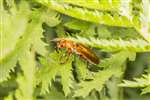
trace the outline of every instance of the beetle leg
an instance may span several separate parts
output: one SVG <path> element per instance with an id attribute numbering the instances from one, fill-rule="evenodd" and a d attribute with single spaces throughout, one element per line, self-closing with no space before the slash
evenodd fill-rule
<path id="1" fill-rule="evenodd" d="M 61 59 L 65 59 L 62 63 L 61 61 L 61 64 L 65 64 L 68 60 L 72 53 L 72 50 L 70 49 L 68 49 L 67 53 L 65 53 L 62 57 L 61 55 Z M 66 56 L 66 59 L 65 58 Z"/>
<path id="2" fill-rule="evenodd" d="M 67 54 L 65 52 L 64 54 L 60 56 L 60 63 L 63 64 L 64 63 L 63 59 L 67 57 Z"/>
<path id="3" fill-rule="evenodd" d="M 68 51 L 67 51 L 69 55 L 72 53 L 73 53 L 71 48 L 68 48 Z"/>
<path id="4" fill-rule="evenodd" d="M 65 64 L 68 60 L 70 56 L 70 54 L 65 54 L 65 56 L 61 56 L 61 60 L 60 64 Z M 65 59 L 63 62 L 62 59 Z"/>
<path id="5" fill-rule="evenodd" d="M 59 53 L 59 48 L 57 47 L 55 47 L 56 52 Z"/>

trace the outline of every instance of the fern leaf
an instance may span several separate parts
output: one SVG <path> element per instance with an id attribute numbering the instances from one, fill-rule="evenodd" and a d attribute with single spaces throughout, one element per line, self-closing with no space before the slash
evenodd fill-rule
<path id="1" fill-rule="evenodd" d="M 81 61 L 83 60 L 77 59 L 76 58 L 76 63 L 77 71 L 79 75 L 79 79 L 80 77 L 83 81 L 84 80 L 90 76 L 90 72 L 88 71 L 87 66 L 85 63 L 86 62 Z"/>
<path id="2" fill-rule="evenodd" d="M 23 71 L 23 75 L 18 75 L 17 81 L 19 85 L 19 89 L 18 87 L 16 94 L 17 99 L 25 99 L 23 100 L 28 99 L 33 99 L 33 95 L 35 84 L 34 86 L 35 82 L 35 76 L 34 78 L 35 69 L 35 65 L 36 67 L 34 56 L 34 52 L 26 51 L 25 50 L 24 55 L 23 53 L 19 60 L 21 66 Z"/>
<path id="3" fill-rule="evenodd" d="M 136 57 L 136 53 L 135 52 L 123 51 L 121 52 L 113 55 L 109 58 L 107 58 L 101 61 L 102 62 L 98 65 L 101 67 L 108 68 L 111 66 L 113 67 L 117 66 L 121 66 L 126 59 L 129 58 L 130 61 L 134 61 Z M 121 61 L 119 60 L 122 59 Z"/>
<path id="4" fill-rule="evenodd" d="M 134 88 L 139 87 L 144 88 L 142 90 L 142 94 L 144 94 L 150 92 L 150 87 L 149 89 L 150 85 L 150 80 L 149 82 L 150 78 L 150 74 L 146 74 L 148 75 L 142 75 L 142 77 L 140 78 L 134 78 L 134 81 L 124 80 L 123 83 L 122 83 L 118 86 L 126 87 L 130 87 Z"/>
<path id="5" fill-rule="evenodd" d="M 143 89 L 142 90 L 141 94 L 143 94 L 150 93 L 150 85 L 148 86 Z"/>
<path id="6" fill-rule="evenodd" d="M 106 11 L 117 11 L 120 5 L 120 0 L 112 0 L 110 3 L 109 0 L 99 0 L 101 1 L 97 0 L 77 0 L 79 1 L 73 0 L 64 0 L 63 3 L 66 3 L 75 5 L 88 8 L 93 9 L 101 10 Z"/>
<path id="7" fill-rule="evenodd" d="M 70 89 L 70 87 L 72 87 L 73 80 L 71 79 L 73 78 L 71 70 L 72 70 L 71 66 L 72 62 L 72 59 L 68 59 L 70 60 L 65 64 L 60 64 L 59 60 L 60 56 L 64 53 L 63 52 L 60 54 L 59 54 L 55 52 L 51 54 L 50 54 L 49 58 L 50 56 L 49 60 L 47 59 L 42 58 L 41 60 L 41 64 L 43 64 L 43 67 L 40 69 L 39 70 L 36 75 L 37 75 L 37 81 L 38 83 L 42 83 L 42 88 L 41 93 L 44 94 L 48 92 L 49 92 L 48 86 L 49 87 L 51 87 L 51 81 L 54 80 L 55 80 L 55 76 L 58 75 L 62 76 L 61 77 L 61 81 L 63 88 L 63 90 L 66 96 L 71 92 Z"/>
<path id="8" fill-rule="evenodd" d="M 15 51 L 12 51 L 9 55 L 7 60 L 7 58 L 6 56 L 3 60 L 2 58 L 1 66 L 1 70 L 2 68 L 1 73 L 2 71 L 4 72 L 5 70 L 4 77 L 8 74 L 10 69 L 11 69 L 15 66 L 12 66 L 16 64 L 15 63 L 22 54 L 23 51 L 24 53 L 24 51 L 29 49 L 31 44 L 36 44 L 34 45 L 33 45 L 35 50 L 40 54 L 44 55 L 46 53 L 45 48 L 45 44 L 43 42 L 39 42 L 41 41 L 40 39 L 42 35 L 41 23 L 40 23 L 36 25 L 35 24 L 36 23 L 31 23 L 31 25 L 30 23 L 26 29 L 25 33 L 23 35 L 22 39 L 18 39 L 17 44 L 16 42 L 16 46 L 14 50 Z M 13 65 L 7 65 L 11 63 Z M 30 39 L 33 37 L 34 37 L 34 39 Z M 34 27 L 36 26 L 36 28 L 33 28 L 34 25 Z M 3 79 L 2 77 L 1 79 Z"/>
<path id="9" fill-rule="evenodd" d="M 13 8 L 13 12 L 11 14 L 7 12 L 7 11 L 3 9 L 2 11 L 1 9 L 1 19 L 2 17 L 1 21 L 2 21 L 0 25 L 1 35 L 0 33 L 1 37 L 1 54 L 3 55 L 0 55 L 0 59 L 2 59 L 12 51 L 13 51 L 17 42 L 17 40 L 23 33 L 24 32 L 27 25 L 27 21 L 29 17 L 30 11 L 26 8 L 28 8 L 28 5 L 26 4 L 22 5 L 22 7 L 20 7 L 20 10 L 17 10 L 14 4 L 13 0 L 11 2 L 13 6 L 11 7 L 10 12 Z M 25 11 L 25 13 L 22 13 L 23 9 L 21 8 L 24 7 Z M 16 23 L 16 25 L 13 24 Z M 22 26 L 20 25 L 21 23 L 22 25 Z"/>
<path id="10" fill-rule="evenodd" d="M 61 21 L 60 15 L 56 12 L 50 9 L 48 9 L 44 8 L 46 9 L 42 8 L 37 10 L 36 9 L 35 14 L 42 14 L 41 21 L 42 19 L 44 23 L 45 22 L 48 26 L 53 27 L 59 24 Z"/>
<path id="11" fill-rule="evenodd" d="M 122 95 L 122 88 L 121 90 L 119 86 L 118 88 L 118 84 L 120 83 L 121 79 L 117 77 L 112 77 L 106 84 L 106 86 L 108 90 L 109 99 L 113 100 L 114 99 L 118 99 L 116 98 L 120 99 L 124 98 L 120 95 Z"/>
<path id="12" fill-rule="evenodd" d="M 69 29 L 80 30 L 87 30 L 91 25 L 91 23 L 86 22 L 82 22 L 79 20 L 73 20 L 72 18 L 72 21 L 67 22 L 63 25 L 66 27 L 71 28 Z"/>
<path id="13" fill-rule="evenodd" d="M 145 41 L 146 40 L 138 39 L 125 40 L 119 39 L 118 40 L 112 39 L 113 40 L 101 39 L 89 38 L 89 39 L 77 36 L 77 38 L 65 38 L 68 39 L 81 43 L 82 43 L 86 45 L 88 45 L 92 47 L 99 48 L 105 51 L 114 51 L 125 50 L 129 50 L 135 52 L 139 52 L 150 51 L 150 44 Z"/>
<path id="14" fill-rule="evenodd" d="M 54 54 L 50 54 L 50 57 L 53 57 L 49 59 L 47 58 L 48 59 L 44 58 L 40 58 L 40 61 L 42 65 L 42 67 L 37 71 L 36 75 L 37 79 L 36 77 L 37 80 L 36 80 L 38 84 L 41 83 L 42 83 L 41 94 L 45 94 L 45 93 L 49 92 L 48 86 L 49 87 L 51 87 L 51 83 L 52 85 L 51 81 L 54 80 L 55 80 L 55 76 L 57 75 L 59 70 L 61 66 L 58 65 L 56 61 L 58 61 L 55 59 L 59 58 L 57 53 L 52 53 Z"/>
<path id="15" fill-rule="evenodd" d="M 70 65 L 72 65 L 72 60 L 70 60 L 71 62 L 67 63 L 64 67 L 63 65 L 62 68 L 60 70 L 61 77 L 61 81 L 63 88 L 63 90 L 65 94 L 65 96 L 69 95 L 71 93 L 71 89 L 69 88 L 73 88 L 73 84 L 72 86 L 73 82 L 72 70 L 72 66 Z"/>
<path id="16" fill-rule="evenodd" d="M 57 88 L 56 90 L 53 86 L 51 89 L 51 92 L 44 97 L 44 100 L 51 100 L 49 99 L 54 100 L 76 100 L 74 98 L 68 97 L 67 98 L 61 93 L 57 91 Z"/>
<path id="17" fill-rule="evenodd" d="M 73 7 L 67 4 L 59 4 L 58 2 L 54 1 L 48 1 L 46 0 L 45 2 L 37 0 L 36 1 L 40 3 L 41 3 L 46 6 L 61 13 L 68 15 L 72 17 L 87 21 L 88 21 L 101 24 L 113 26 L 131 27 L 133 27 L 132 24 L 131 20 L 129 19 L 125 16 L 120 16 L 119 14 L 115 13 L 116 14 L 111 14 L 106 12 L 104 13 L 105 12 L 100 12 L 96 10 L 97 11 L 91 11 L 85 8 Z"/>
<path id="18" fill-rule="evenodd" d="M 15 6 L 15 4 L 11 4 L 13 5 L 10 10 L 11 12 L 12 10 L 12 14 L 11 14 L 4 10 L 1 10 L 2 16 L 3 21 L 0 26 L 0 29 L 3 30 L 2 35 L 1 33 L 2 39 L 2 47 L 0 47 L 1 48 L 0 51 L 2 55 L 0 57 L 0 74 L 1 74 L 0 78 L 0 82 L 7 79 L 9 76 L 9 72 L 15 67 L 16 63 L 21 56 L 23 52 L 24 52 L 30 48 L 32 44 L 34 51 L 41 55 L 45 55 L 47 52 L 45 48 L 46 44 L 40 39 L 44 37 L 43 36 L 42 31 L 43 33 L 42 24 L 44 22 L 46 22 L 46 17 L 50 12 L 45 11 L 41 9 L 31 10 L 30 11 L 29 6 L 27 2 L 23 1 L 20 4 L 19 2 L 19 6 L 18 10 Z M 59 17 L 57 17 L 55 12 L 51 13 L 51 15 L 52 16 L 48 20 L 54 19 L 52 20 L 58 22 L 54 24 L 50 23 L 52 27 L 60 23 L 60 21 Z M 37 13 L 40 12 L 42 10 L 42 11 L 43 14 Z M 30 23 L 29 20 L 32 20 Z M 12 24 L 16 23 L 15 24 L 15 25 Z"/>
<path id="19" fill-rule="evenodd" d="M 138 1 L 132 0 L 131 5 L 131 7 L 132 11 L 131 9 L 132 18 L 134 26 L 134 27 L 139 33 L 142 37 L 150 43 L 150 37 L 149 24 L 150 20 L 149 11 L 150 7 L 147 5 L 150 5 L 150 2 L 147 0 L 140 0 Z"/>
<path id="20" fill-rule="evenodd" d="M 28 25 L 25 25 L 25 27 L 23 31 L 21 31 L 22 34 L 18 37 L 14 39 L 15 42 L 13 50 L 3 57 L 0 63 L 2 64 L 0 65 L 6 65 L 1 67 L 1 72 L 3 76 L 0 81 L 4 81 L 2 79 L 7 77 L 9 73 L 9 70 L 13 68 L 16 62 L 19 61 L 21 68 L 23 72 L 23 75 L 19 75 L 17 79 L 18 85 L 19 83 L 19 87 L 16 91 L 16 98 L 21 99 L 32 99 L 33 97 L 34 88 L 34 84 L 35 62 L 34 56 L 35 52 L 36 52 L 41 55 L 45 55 L 47 51 L 45 49 L 45 43 L 41 40 L 42 36 L 43 29 L 42 28 L 42 20 L 40 20 L 41 16 L 36 15 L 33 13 L 29 12 L 27 13 L 31 16 L 27 16 L 25 15 L 21 12 L 25 9 L 25 8 L 29 10 L 28 3 L 25 1 L 21 1 L 19 7 L 20 5 L 20 9 L 15 11 L 17 12 L 17 16 L 19 16 L 20 13 L 21 13 L 21 14 L 26 22 L 27 22 Z M 8 33 L 5 33 L 3 38 L 7 40 L 9 38 L 5 35 Z M 15 19 L 15 15 L 16 17 L 15 13 L 12 19 L 12 20 Z M 18 27 L 20 24 L 21 23 L 17 23 Z M 28 22 L 28 20 L 33 20 L 30 22 Z M 16 30 L 18 29 L 14 27 L 15 31 Z M 8 65 L 8 64 L 12 64 L 13 65 Z M 12 34 L 16 34 L 18 33 L 14 33 Z M 8 25 L 10 24 L 11 26 L 10 22 Z M 5 45 L 10 45 L 8 44 L 7 44 Z M 30 52 L 33 51 L 32 53 Z M 22 11 L 20 12 L 18 11 Z M 16 36 L 18 36 L 17 34 Z M 24 8 L 21 8 L 22 7 Z M 33 37 L 35 38 L 32 38 Z"/>
<path id="21" fill-rule="evenodd" d="M 144 23 L 141 27 L 141 28 L 134 27 L 136 28 L 136 29 L 143 38 L 149 43 L 150 43 L 150 36 L 149 27 L 148 23 Z"/>
<path id="22" fill-rule="evenodd" d="M 50 8 L 59 12 L 65 14 L 69 16 L 83 20 L 106 25 L 113 26 L 128 27 L 132 27 L 136 29 L 143 38 L 149 42 L 150 42 L 150 36 L 148 31 L 145 27 L 146 24 L 147 26 L 147 22 L 144 21 L 145 24 L 142 25 L 140 19 L 142 18 L 141 15 L 143 16 L 143 14 L 136 15 L 132 14 L 132 10 L 130 10 L 137 7 L 131 6 L 130 8 L 130 3 L 133 3 L 131 2 L 123 2 L 125 1 L 120 2 L 120 12 L 116 13 L 112 13 L 112 14 L 105 12 L 100 12 L 96 10 L 97 11 L 91 11 L 85 8 L 73 7 L 65 3 L 61 3 L 54 1 L 49 1 L 47 0 L 43 2 L 43 1 L 38 0 L 36 1 L 44 5 L 45 5 Z M 141 13 L 143 11 L 148 11 L 144 9 L 140 9 L 143 7 L 142 6 L 141 2 L 135 2 L 141 7 L 137 8 L 141 10 L 135 12 Z M 149 3 L 148 1 L 145 1 L 144 4 Z M 121 8 L 125 9 L 124 8 L 124 7 L 127 9 L 123 10 Z M 68 1 L 66 0 L 66 2 L 70 2 L 72 1 Z M 143 8 L 145 8 L 144 6 Z"/>
<path id="23" fill-rule="evenodd" d="M 113 75 L 118 76 L 116 75 L 120 76 L 121 73 L 122 75 L 122 67 L 121 67 L 125 62 L 128 57 L 129 59 L 129 57 L 128 53 L 130 54 L 131 52 L 121 52 L 114 54 L 111 59 L 110 57 L 108 61 L 107 59 L 107 63 L 106 66 L 110 66 L 104 69 L 106 70 L 100 71 L 93 76 L 93 80 L 89 81 L 81 81 L 83 82 L 79 83 L 79 87 L 81 87 L 75 91 L 75 95 L 73 96 L 77 97 L 80 96 L 85 97 L 94 89 L 98 91 L 101 91 L 104 86 L 105 82 L 111 78 L 112 76 Z M 115 59 L 112 61 L 110 60 Z M 118 61 L 119 59 L 119 63 Z"/>
<path id="24" fill-rule="evenodd" d="M 21 7 L 20 10 L 16 10 L 13 0 L 10 3 L 11 6 L 12 4 L 12 8 L 11 7 L 10 11 L 13 10 L 12 15 L 7 12 L 8 11 L 2 10 L 0 11 L 1 13 L 2 23 L 0 25 L 1 35 L 0 33 L 1 40 L 0 53 L 1 51 L 0 60 L 0 82 L 7 79 L 8 76 L 9 78 L 9 74 L 8 73 L 15 67 L 17 60 L 18 55 L 17 54 L 18 50 L 17 52 L 18 47 L 16 50 L 16 45 L 20 36 L 22 35 L 26 28 L 29 15 L 30 11 L 28 9 L 28 5 L 26 4 L 22 5 L 26 10 L 24 14 L 23 15 Z M 12 25 L 15 23 L 16 23 L 16 25 Z M 20 25 L 21 24 L 23 25 Z"/>
<path id="25" fill-rule="evenodd" d="M 79 89 L 75 91 L 75 95 L 74 96 L 76 97 L 81 96 L 85 97 L 94 89 L 99 90 L 97 91 L 101 91 L 101 90 L 103 87 L 106 81 L 113 75 L 113 71 L 109 70 L 104 70 L 106 71 L 102 71 L 98 73 L 95 77 L 93 81 L 88 81 L 90 82 L 86 81 L 88 82 L 84 81 L 80 83 L 79 82 L 80 89 Z"/>

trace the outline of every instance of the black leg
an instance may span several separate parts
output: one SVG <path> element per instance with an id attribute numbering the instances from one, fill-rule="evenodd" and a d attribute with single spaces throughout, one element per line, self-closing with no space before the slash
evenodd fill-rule
<path id="1" fill-rule="evenodd" d="M 64 64 L 68 61 L 69 57 L 67 53 L 63 54 L 60 58 L 60 64 Z"/>
<path id="2" fill-rule="evenodd" d="M 56 52 L 59 53 L 59 48 L 57 47 L 55 47 Z"/>

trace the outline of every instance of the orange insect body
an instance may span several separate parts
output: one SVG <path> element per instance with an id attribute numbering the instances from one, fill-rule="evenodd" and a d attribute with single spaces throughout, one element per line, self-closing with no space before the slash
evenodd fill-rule
<path id="1" fill-rule="evenodd" d="M 86 60 L 91 63 L 96 64 L 100 63 L 99 62 L 99 59 L 94 52 L 93 52 L 88 48 L 83 45 L 84 44 L 80 44 L 74 43 L 74 42 L 70 40 L 61 39 L 59 40 L 58 40 L 57 44 L 57 48 L 66 48 L 68 53 L 69 54 L 74 53 L 78 55 L 82 58 Z"/>

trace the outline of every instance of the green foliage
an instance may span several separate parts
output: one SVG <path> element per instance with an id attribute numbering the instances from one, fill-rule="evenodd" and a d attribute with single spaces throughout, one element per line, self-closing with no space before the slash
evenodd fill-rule
<path id="1" fill-rule="evenodd" d="M 142 75 L 142 77 L 140 78 L 134 78 L 134 81 L 132 81 L 124 80 L 124 83 L 120 84 L 120 86 L 126 87 L 130 87 L 134 88 L 139 87 L 144 88 L 142 90 L 142 94 L 149 93 L 150 93 L 150 84 L 149 79 L 150 81 L 150 75 L 149 74 L 147 75 Z"/>
<path id="2" fill-rule="evenodd" d="M 91 91 L 92 90 L 94 89 L 98 91 L 101 91 L 106 81 L 110 80 L 108 79 L 110 78 L 114 75 L 118 77 L 122 74 L 123 69 L 121 68 L 126 60 L 127 58 L 131 58 L 127 56 L 133 56 L 131 52 L 121 52 L 119 53 L 118 53 L 112 56 L 112 58 L 105 59 L 107 60 L 102 62 L 104 63 L 99 64 L 104 67 L 105 67 L 105 70 L 97 72 L 93 77 L 93 80 L 89 81 L 83 81 L 80 83 L 79 84 L 79 85 L 81 88 L 75 91 L 75 95 L 73 96 L 82 96 L 84 97 L 88 95 Z"/>
<path id="3" fill-rule="evenodd" d="M 61 54 L 59 54 L 55 52 L 55 53 L 50 54 L 49 59 L 41 58 L 40 60 L 42 65 L 43 65 L 37 73 L 36 76 L 37 74 L 37 83 L 41 83 L 40 82 L 42 83 L 41 92 L 43 94 L 47 93 L 45 92 L 49 92 L 49 91 L 48 87 L 51 86 L 52 83 L 50 82 L 53 80 L 55 80 L 56 75 L 60 75 L 61 76 L 61 80 L 58 81 L 61 82 L 63 87 L 63 90 L 66 96 L 71 92 L 70 89 L 70 87 L 72 87 L 73 80 L 72 79 L 73 77 L 71 72 L 72 68 L 71 67 L 72 59 L 69 59 L 71 60 L 66 63 L 68 64 L 62 65 L 64 64 L 60 64 L 59 59 L 59 57 L 62 53 L 63 55 L 63 51 Z"/>
<path id="4" fill-rule="evenodd" d="M 36 11 L 31 12 L 29 9 L 29 6 L 27 2 L 23 1 L 21 1 L 19 6 L 19 10 L 17 10 L 16 5 L 15 7 L 14 1 L 11 1 L 9 2 L 11 7 L 9 11 L 13 13 L 9 13 L 3 9 L 2 10 L 2 15 L 3 21 L 1 26 L 2 34 L 1 33 L 2 39 L 2 44 L 1 53 L 3 54 L 1 58 L 0 69 L 0 80 L 1 82 L 5 80 L 9 77 L 9 73 L 11 69 L 12 71 L 18 60 L 23 72 L 23 76 L 19 75 L 18 76 L 17 81 L 20 86 L 16 94 L 18 98 L 31 98 L 33 93 L 33 89 L 34 85 L 31 84 L 33 84 L 35 79 L 34 76 L 35 68 L 33 67 L 37 66 L 33 63 L 35 63 L 35 59 L 33 59 L 36 53 L 43 55 L 45 55 L 47 51 L 46 50 L 45 48 L 46 44 L 42 41 L 41 41 L 43 29 L 42 28 L 43 19 L 40 20 L 40 18 L 46 16 L 45 14 L 41 15 L 38 13 L 37 15 Z M 24 92 L 22 94 L 18 94 L 20 93 L 18 91 Z M 15 23 L 16 23 L 16 25 L 12 25 Z M 30 90 L 30 92 L 28 92 L 26 91 Z M 28 93 L 30 94 L 28 96 L 27 92 Z M 31 20 L 30 22 L 28 21 Z M 32 53 L 31 51 L 32 48 Z M 6 19 L 6 23 L 5 21 Z M 32 56 L 33 54 L 33 58 Z"/>
<path id="5" fill-rule="evenodd" d="M 6 80 L 5 79 L 5 77 L 8 77 L 9 70 L 13 68 L 11 67 L 14 67 L 17 61 L 17 57 L 19 53 L 16 55 L 17 51 L 18 53 L 17 49 L 21 47 L 19 46 L 23 44 L 20 44 L 17 40 L 21 40 L 19 38 L 23 33 L 24 32 L 26 27 L 27 27 L 27 20 L 28 22 L 27 18 L 30 16 L 28 14 L 30 13 L 28 9 L 25 12 L 23 16 L 22 11 L 23 10 L 25 10 L 20 8 L 20 9 L 17 13 L 17 11 L 12 1 L 10 5 L 14 6 L 14 7 L 9 10 L 12 11 L 12 17 L 9 13 L 8 15 L 8 12 L 3 9 L 1 11 L 1 16 L 3 20 L 2 19 L 1 28 L 1 32 L 3 32 L 3 34 L 1 34 L 1 55 L 2 53 L 0 62 L 1 66 L 0 64 L 1 73 L 0 71 L 1 76 L 0 77 L 0 81 Z M 20 7 L 27 8 L 27 5 L 25 4 L 22 6 Z M 15 50 L 15 48 L 16 44 L 18 45 L 18 48 L 17 46 Z M 23 25 L 21 26 L 20 27 L 20 22 Z M 12 24 L 16 23 L 16 25 L 14 25 Z M 9 30 L 6 29 L 8 28 Z M 16 43 L 18 42 L 18 44 Z"/>
<path id="6" fill-rule="evenodd" d="M 34 54 L 31 52 L 27 51 L 26 50 L 19 59 L 20 63 L 21 66 L 23 71 L 23 75 L 18 74 L 17 79 L 16 78 L 18 85 L 19 83 L 19 86 L 17 90 L 16 91 L 16 98 L 18 99 L 22 99 L 22 98 L 26 99 L 30 99 L 33 98 L 32 93 L 33 95 L 35 84 L 34 86 L 35 82 L 35 75 L 34 77 L 35 71 L 35 63 Z M 29 61 L 26 60 L 28 59 Z"/>
<path id="7" fill-rule="evenodd" d="M 150 67 L 150 19 L 149 14 L 150 2 L 147 0 L 73 0 L 31 0 L 33 1 L 25 0 L 1 0 L 0 3 L 0 58 L 0 99 L 11 100 L 17 99 L 18 100 L 96 100 L 117 100 L 142 98 L 149 99 L 150 97 Z M 70 40 L 76 43 L 81 43 L 94 52 L 100 60 L 100 64 L 95 64 L 89 63 L 87 59 L 93 59 L 91 58 L 84 59 L 78 55 L 75 47 L 74 53 L 69 56 L 67 53 L 67 48 L 62 49 L 57 52 L 55 51 L 56 43 L 50 40 L 57 39 L 55 38 Z M 141 96 L 137 90 L 129 90 L 125 87 L 136 88 L 142 88 Z M 134 78 L 139 77 L 141 78 Z"/>
<path id="8" fill-rule="evenodd" d="M 47 6 L 51 7 L 50 8 L 62 13 L 70 16 L 73 17 L 87 21 L 93 22 L 95 23 L 104 24 L 112 26 L 124 26 L 129 27 L 133 26 L 130 24 L 132 24 L 128 18 L 124 16 L 119 16 L 119 14 L 115 13 L 112 15 L 109 13 L 105 12 L 105 13 L 97 11 L 98 10 L 92 11 L 91 11 L 85 8 L 84 9 L 77 7 L 73 7 L 67 4 L 62 4 L 58 2 L 56 2 L 52 0 L 50 1 L 49 2 L 45 4 L 46 3 L 42 2 L 43 3 Z M 39 0 L 38 2 L 40 2 Z"/>
<path id="9" fill-rule="evenodd" d="M 147 24 L 146 25 L 145 20 L 141 20 L 140 22 L 140 18 L 144 18 L 142 16 L 143 14 L 139 14 L 135 15 L 135 14 L 131 12 L 134 12 L 134 7 L 136 10 L 136 5 L 135 8 L 133 4 L 130 9 L 133 9 L 133 11 L 131 10 L 129 14 L 128 15 L 124 15 L 122 10 L 118 11 L 118 13 L 100 12 L 95 9 L 92 11 L 86 8 L 83 8 L 71 6 L 65 3 L 61 2 L 62 3 L 51 0 L 52 1 L 45 0 L 43 3 L 41 0 L 37 0 L 38 2 L 43 4 L 44 5 L 49 7 L 50 8 L 69 16 L 83 20 L 92 22 L 101 24 L 113 26 L 128 27 L 133 27 L 138 31 L 141 36 L 150 43 L 150 37 Z M 139 0 L 135 1 L 133 0 L 133 3 L 138 4 L 140 8 L 136 11 L 136 13 L 141 13 L 143 9 L 139 9 L 142 8 L 141 2 L 137 1 Z M 124 1 L 120 2 L 120 9 L 125 6 L 126 6 L 130 7 L 129 5 L 125 5 L 122 3 L 125 3 L 129 4 L 127 2 L 123 2 Z M 148 17 L 146 21 L 149 20 L 149 15 L 146 15 L 145 13 L 149 13 L 148 12 L 144 12 L 144 13 L 145 16 Z M 143 3 L 149 3 L 148 1 L 144 2 L 143 0 Z M 144 5 L 143 8 L 146 8 L 146 5 Z M 76 5 L 78 5 L 78 3 L 73 3 Z M 111 8 L 109 5 L 107 8 Z M 115 2 L 118 2 L 119 4 L 119 0 Z M 84 2 L 85 6 L 86 5 L 85 3 L 87 2 Z M 124 9 L 127 10 L 129 9 Z M 80 4 L 82 4 L 81 2 Z M 108 2 L 107 4 L 109 4 Z M 105 5 L 104 7 L 105 9 Z M 147 11 L 146 9 L 145 11 Z"/>
<path id="10" fill-rule="evenodd" d="M 99 48 L 105 51 L 115 51 L 124 50 L 128 50 L 136 52 L 147 51 L 147 52 L 150 51 L 150 47 L 149 43 L 148 43 L 145 41 L 141 39 L 132 39 L 128 40 L 116 39 L 101 39 L 89 38 L 89 39 L 77 36 L 77 38 L 66 38 L 77 42 L 86 44 L 92 47 Z"/>
<path id="11" fill-rule="evenodd" d="M 102 10 L 111 11 L 115 11 L 119 8 L 120 2 L 120 0 L 112 0 L 112 2 L 110 2 L 107 0 L 100 0 L 102 1 L 94 0 L 90 1 L 92 0 L 84 0 L 80 1 L 82 0 L 77 1 L 73 0 L 64 0 L 64 3 L 67 3 L 80 6 L 93 9 Z"/>

